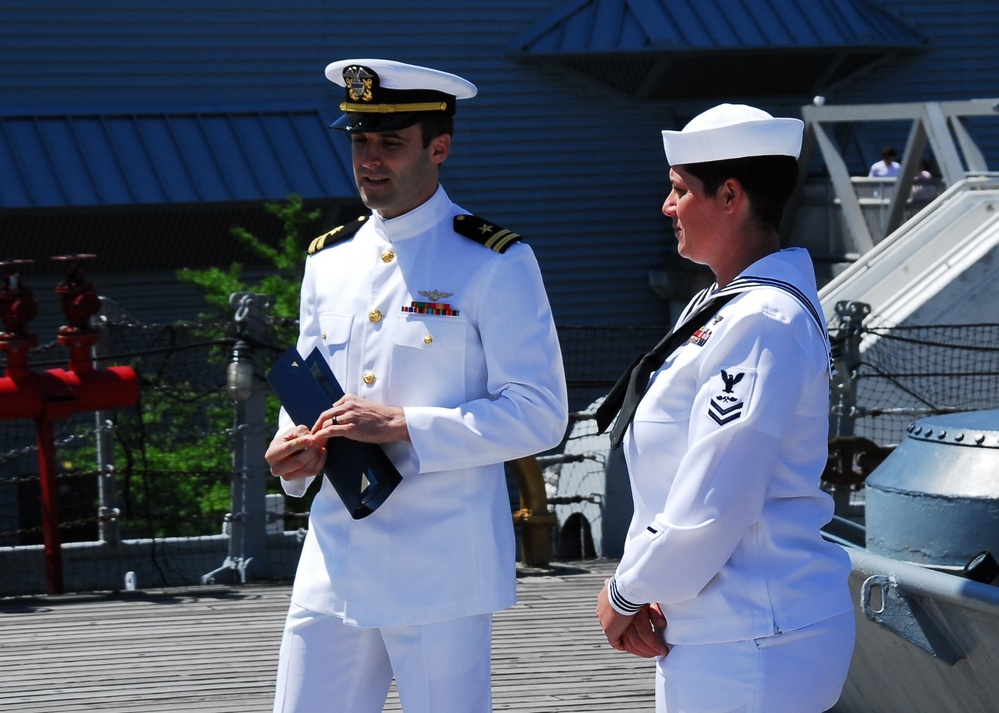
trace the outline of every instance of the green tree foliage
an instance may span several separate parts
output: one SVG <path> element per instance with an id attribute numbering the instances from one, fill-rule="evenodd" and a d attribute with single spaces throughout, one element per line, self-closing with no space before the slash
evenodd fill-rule
<path id="1" fill-rule="evenodd" d="M 231 353 L 235 323 L 229 295 L 236 292 L 264 293 L 272 296 L 273 348 L 261 347 L 269 357 L 295 342 L 300 286 L 308 242 L 318 231 L 314 225 L 321 211 L 305 209 L 301 198 L 292 194 L 285 201 L 265 204 L 266 210 L 281 220 L 283 235 L 272 245 L 240 227 L 231 228 L 233 238 L 272 264 L 274 269 L 254 284 L 244 277 L 242 264 L 199 270 L 179 270 L 180 281 L 200 287 L 212 312 L 197 322 L 157 326 L 140 338 L 145 346 L 122 348 L 125 352 L 138 352 L 128 361 L 142 379 L 139 404 L 114 411 L 115 506 L 120 510 L 118 521 L 123 538 L 195 537 L 220 533 L 225 514 L 230 512 L 235 440 L 234 405 L 225 389 L 226 369 Z M 64 541 L 87 541 L 97 536 L 97 524 L 89 520 L 98 509 L 96 476 L 87 466 L 98 461 L 91 417 L 82 415 L 67 425 L 59 451 L 65 518 L 84 523 L 65 530 Z M 276 398 L 268 396 L 266 422 L 275 424 L 279 407 Z M 41 542 L 41 534 L 23 534 L 22 542 Z M 275 493 L 281 490 L 277 479 L 269 479 L 268 488 Z M 292 510 L 308 510 L 307 501 L 296 501 Z"/>
<path id="2" fill-rule="evenodd" d="M 306 209 L 300 196 L 291 195 L 284 201 L 265 204 L 265 209 L 281 221 L 284 233 L 274 246 L 238 226 L 231 229 L 231 236 L 275 268 L 255 283 L 246 279 L 243 264 L 197 270 L 180 269 L 178 279 L 201 289 L 212 312 L 203 316 L 200 324 L 185 327 L 186 338 L 212 346 L 201 353 L 201 378 L 215 374 L 214 389 L 191 381 L 184 366 L 175 372 L 173 364 L 181 355 L 166 360 L 162 368 L 138 367 L 144 376 L 141 412 L 121 414 L 117 431 L 123 528 L 138 537 L 191 536 L 218 532 L 204 529 L 207 522 L 220 528 L 225 513 L 229 511 L 233 454 L 233 405 L 223 388 L 234 323 L 230 295 L 241 291 L 271 295 L 275 346 L 282 347 L 294 343 L 299 307 L 299 292 L 308 242 L 321 211 Z M 267 405 L 268 422 L 275 423 L 279 404 L 271 395 Z"/>
<path id="3" fill-rule="evenodd" d="M 194 536 L 216 534 L 231 503 L 232 441 L 232 405 L 221 390 L 209 391 L 189 383 L 167 385 L 149 380 L 144 387 L 141 408 L 120 413 L 116 431 L 119 472 L 118 494 L 122 509 L 121 526 L 126 537 Z"/>
<path id="4" fill-rule="evenodd" d="M 306 256 L 306 246 L 313 233 L 309 231 L 320 216 L 320 209 L 307 211 L 300 196 L 292 194 L 285 201 L 266 203 L 264 208 L 282 222 L 283 234 L 276 246 L 269 245 L 240 226 L 231 229 L 232 236 L 249 250 L 273 264 L 276 271 L 265 276 L 257 284 L 249 284 L 244 277 L 244 265 L 235 262 L 226 269 L 217 267 L 201 270 L 183 269 L 178 272 L 178 278 L 183 282 L 197 286 L 203 290 L 207 301 L 212 306 L 230 315 L 229 296 L 235 292 L 256 292 L 270 295 L 273 299 L 272 314 L 277 320 L 298 318 L 301 277 Z"/>

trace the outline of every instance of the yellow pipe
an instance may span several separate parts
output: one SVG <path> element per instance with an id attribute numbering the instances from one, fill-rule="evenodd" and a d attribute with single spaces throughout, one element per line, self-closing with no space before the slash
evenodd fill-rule
<path id="1" fill-rule="evenodd" d="M 557 516 L 548 510 L 547 495 L 541 469 L 534 457 L 528 456 L 507 462 L 516 475 L 520 496 L 521 509 L 513 514 L 514 524 L 521 524 L 522 544 L 522 561 L 526 566 L 537 567 L 548 567 L 550 557 L 550 531 L 557 523 Z"/>

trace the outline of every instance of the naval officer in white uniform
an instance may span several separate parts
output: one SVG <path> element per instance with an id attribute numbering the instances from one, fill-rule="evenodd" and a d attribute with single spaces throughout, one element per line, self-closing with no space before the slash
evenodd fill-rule
<path id="1" fill-rule="evenodd" d="M 476 95 L 475 86 L 456 75 L 386 60 L 358 59 L 330 63 L 325 76 L 344 88 L 343 116 L 332 125 L 350 137 L 356 185 L 371 214 L 316 239 L 311 245 L 301 290 L 300 354 L 320 348 L 347 394 L 313 424 L 293 424 L 284 413 L 266 458 L 288 494 L 301 496 L 326 464 L 326 440 L 337 437 L 381 444 L 403 477 L 395 491 L 369 516 L 353 520 L 327 480 L 314 500 L 282 643 L 274 711 L 284 713 L 378 713 L 394 676 L 405 713 L 485 713 L 491 710 L 490 675 L 491 614 L 515 603 L 515 545 L 503 462 L 547 450 L 560 442 L 567 424 L 567 399 L 561 354 L 536 256 L 518 235 L 468 213 L 453 203 L 438 182 L 439 168 L 450 153 L 455 102 Z"/>
<path id="2" fill-rule="evenodd" d="M 843 549 L 822 539 L 819 529 L 832 517 L 833 501 L 818 485 L 827 456 L 830 355 L 812 264 L 805 249 L 781 249 L 777 231 L 783 210 L 796 182 L 803 123 L 751 107 L 725 104 L 697 116 L 681 131 L 663 131 L 671 188 L 662 210 L 672 220 L 680 255 L 711 268 L 717 282 L 692 300 L 679 320 L 674 339 L 620 380 L 597 414 L 602 429 L 617 415 L 611 442 L 623 448 L 632 484 L 635 511 L 619 566 L 598 597 L 597 615 L 612 646 L 657 659 L 656 703 L 657 713 L 819 713 L 835 704 L 846 677 L 854 642 L 854 617 L 847 583 L 851 562 Z"/>

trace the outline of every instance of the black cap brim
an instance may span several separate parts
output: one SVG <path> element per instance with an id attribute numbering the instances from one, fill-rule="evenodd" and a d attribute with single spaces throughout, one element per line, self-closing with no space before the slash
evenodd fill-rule
<path id="1" fill-rule="evenodd" d="M 353 132 L 359 132 L 376 133 L 402 130 L 419 122 L 427 113 L 423 112 L 373 113 L 348 112 L 332 123 L 329 128 Z"/>

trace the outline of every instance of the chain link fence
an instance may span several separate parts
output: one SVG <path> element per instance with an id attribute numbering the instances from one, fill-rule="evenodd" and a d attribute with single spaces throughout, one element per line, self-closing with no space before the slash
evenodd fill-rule
<path id="1" fill-rule="evenodd" d="M 59 530 L 68 591 L 174 586 L 201 583 L 239 565 L 228 562 L 230 537 L 241 506 L 232 501 L 245 476 L 233 465 L 241 433 L 253 424 L 239 423 L 240 411 L 227 390 L 227 372 L 237 341 L 247 337 L 233 321 L 147 325 L 124 318 L 106 321 L 97 354 L 97 367 L 113 364 L 134 367 L 142 387 L 137 404 L 110 412 L 76 414 L 54 424 L 59 508 Z M 0 597 L 39 593 L 46 591 L 41 495 L 36 424 L 29 420 L 0 421 Z M 571 408 L 583 409 L 606 390 L 633 355 L 657 341 L 663 329 L 568 328 L 560 332 L 570 384 Z M 268 578 L 285 578 L 293 574 L 315 487 L 303 498 L 287 498 L 274 478 L 266 477 Z M 297 324 L 270 320 L 265 338 L 253 342 L 265 370 L 286 346 L 294 343 Z M 32 372 L 66 367 L 68 351 L 56 342 L 30 350 Z M 279 404 L 268 394 L 266 424 L 276 424 Z M 512 513 L 520 506 L 515 480 L 510 477 Z M 274 428 L 250 435 L 269 441 Z"/>
<path id="2" fill-rule="evenodd" d="M 136 405 L 111 412 L 77 414 L 55 424 L 59 522 L 69 592 L 195 584 L 238 566 L 228 561 L 233 526 L 239 524 L 234 495 L 246 475 L 233 465 L 241 434 L 240 411 L 227 390 L 227 369 L 240 333 L 236 321 L 145 325 L 125 319 L 108 321 L 99 348 L 97 365 L 132 365 L 141 380 L 141 395 Z M 999 324 L 855 329 L 859 359 L 850 370 L 857 393 L 852 413 L 854 431 L 884 445 L 899 442 L 908 423 L 925 413 L 999 408 Z M 606 481 L 608 453 L 588 414 L 635 355 L 657 343 L 664 328 L 563 327 L 559 329 L 574 418 L 562 447 L 541 457 L 552 506 L 559 515 L 560 527 L 553 535 L 553 550 L 572 556 L 593 555 L 606 503 L 616 485 Z M 36 594 L 46 590 L 36 425 L 30 420 L 0 422 L 0 597 Z M 266 476 L 268 578 L 286 578 L 292 575 L 307 522 L 311 493 L 302 499 L 284 497 L 277 480 Z M 253 344 L 266 366 L 294 339 L 295 323 L 269 323 L 267 338 Z M 32 371 L 64 367 L 69 356 L 61 345 L 49 344 L 30 351 Z M 278 402 L 268 396 L 266 423 L 276 424 Z M 511 480 L 511 512 L 518 510 L 516 483 Z M 840 327 L 830 329 L 834 343 L 847 337 Z M 253 436 L 269 441 L 271 430 Z"/>
<path id="3" fill-rule="evenodd" d="M 904 438 L 908 425 L 923 416 L 961 411 L 999 409 L 999 324 L 966 324 L 957 325 L 859 327 L 853 336 L 858 344 L 854 363 L 842 366 L 848 373 L 840 375 L 842 379 L 851 381 L 856 396 L 844 408 L 849 409 L 853 435 L 867 438 L 882 446 L 895 446 Z M 829 332 L 834 344 L 848 337 L 849 328 L 837 327 Z"/>

